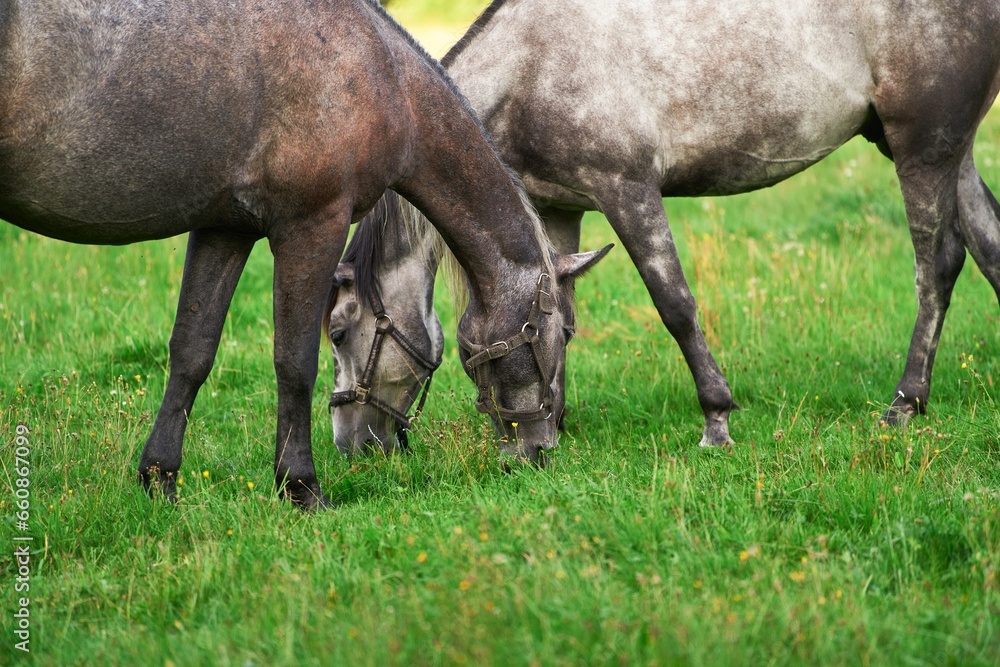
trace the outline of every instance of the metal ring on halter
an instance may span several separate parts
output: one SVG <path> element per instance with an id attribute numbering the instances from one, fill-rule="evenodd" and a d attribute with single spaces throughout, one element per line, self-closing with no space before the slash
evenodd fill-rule
<path id="1" fill-rule="evenodd" d="M 395 328 L 393 321 L 384 311 L 377 296 L 373 309 L 376 313 L 375 317 L 376 333 L 365 369 L 359 382 L 350 390 L 332 393 L 329 402 L 329 410 L 351 403 L 357 403 L 361 405 L 371 405 L 396 421 L 399 428 L 398 434 L 401 438 L 401 442 L 405 442 L 405 433 L 422 411 L 434 371 L 440 366 L 441 360 L 432 361 L 424 357 L 413 343 Z M 371 384 L 377 362 L 386 336 L 393 338 L 401 348 L 429 372 L 428 376 L 421 389 L 417 408 L 411 417 L 373 396 Z"/>
<path id="2" fill-rule="evenodd" d="M 476 402 L 477 411 L 488 413 L 495 418 L 510 421 L 526 421 L 548 420 L 552 415 L 551 406 L 553 398 L 550 384 L 551 380 L 547 375 L 542 363 L 538 333 L 539 324 L 543 314 L 551 314 L 552 310 L 542 305 L 543 294 L 551 299 L 551 294 L 542 288 L 548 286 L 549 276 L 543 273 L 538 279 L 536 295 L 531 307 L 529 316 L 519 333 L 509 339 L 484 346 L 473 343 L 460 334 L 458 338 L 460 346 L 471 356 L 464 363 L 477 385 L 479 392 Z M 497 405 L 492 395 L 488 362 L 501 358 L 522 345 L 529 345 L 542 381 L 541 397 L 542 401 L 539 409 L 535 411 L 505 409 Z"/>

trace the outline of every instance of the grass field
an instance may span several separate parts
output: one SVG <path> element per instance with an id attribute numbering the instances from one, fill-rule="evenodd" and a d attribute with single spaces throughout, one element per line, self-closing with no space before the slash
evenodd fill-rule
<path id="1" fill-rule="evenodd" d="M 733 416 L 734 448 L 699 450 L 701 418 L 689 372 L 659 321 L 635 270 L 620 247 L 578 285 L 578 336 L 569 351 L 568 429 L 549 469 L 501 473 L 485 419 L 472 408 L 474 388 L 459 368 L 447 292 L 437 293 L 447 337 L 446 354 L 409 456 L 346 460 L 335 449 L 325 405 L 333 381 L 330 354 L 324 349 L 314 403 L 314 448 L 321 483 L 339 508 L 307 516 L 278 500 L 271 487 L 276 390 L 271 359 L 271 260 L 265 243 L 255 249 L 233 302 L 214 370 L 199 396 L 189 425 L 178 505 L 152 502 L 135 485 L 138 457 L 165 386 L 169 337 L 183 262 L 184 239 L 113 248 L 73 246 L 0 225 L 0 446 L 3 480 L 0 486 L 0 665 L 25 657 L 13 647 L 18 597 L 29 596 L 31 656 L 40 665 L 642 664 L 996 665 L 1000 660 L 1000 361 L 1000 314 L 996 296 L 970 260 L 960 280 L 940 345 L 929 412 L 902 431 L 882 428 L 877 420 L 901 373 L 915 312 L 911 247 L 892 166 L 858 139 L 806 173 L 769 190 L 741 197 L 665 201 L 707 336 L 743 410 Z M 17 425 L 28 427 L 31 508 L 27 534 L 14 523 Z M 976 156 L 985 181 L 1000 194 L 1000 109 L 995 109 L 980 132 Z M 30 592 L 17 594 L 16 536 L 32 535 Z M 584 236 L 586 250 L 616 239 L 600 215 L 587 215 Z"/>

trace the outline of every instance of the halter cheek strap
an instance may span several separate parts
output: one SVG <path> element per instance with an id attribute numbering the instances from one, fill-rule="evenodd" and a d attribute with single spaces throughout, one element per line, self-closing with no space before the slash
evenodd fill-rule
<path id="1" fill-rule="evenodd" d="M 395 327 L 391 318 L 387 315 L 380 299 L 373 295 L 373 309 L 375 313 L 376 330 L 368 360 L 360 379 L 352 389 L 331 394 L 329 405 L 331 411 L 337 407 L 353 403 L 364 405 L 369 404 L 391 417 L 397 422 L 398 427 L 397 435 L 405 448 L 406 442 L 406 433 L 423 410 L 434 371 L 438 368 L 441 362 L 427 359 L 410 340 Z M 420 391 L 420 397 L 413 415 L 409 416 L 373 395 L 372 390 L 372 381 L 378 359 L 387 336 L 391 338 L 412 358 L 430 372 Z"/>
<path id="2" fill-rule="evenodd" d="M 472 342 L 458 333 L 459 344 L 471 355 L 464 364 L 474 378 L 479 390 L 476 405 L 478 411 L 506 421 L 532 421 L 548 419 L 552 413 L 552 401 L 551 378 L 547 374 L 542 359 L 539 326 L 543 314 L 553 314 L 555 302 L 552 294 L 551 277 L 543 272 L 538 279 L 536 295 L 532 303 L 528 319 L 519 333 L 507 339 L 484 346 Z M 540 407 L 535 411 L 505 409 L 497 404 L 492 394 L 490 362 L 508 355 L 514 350 L 528 344 L 542 380 Z"/>

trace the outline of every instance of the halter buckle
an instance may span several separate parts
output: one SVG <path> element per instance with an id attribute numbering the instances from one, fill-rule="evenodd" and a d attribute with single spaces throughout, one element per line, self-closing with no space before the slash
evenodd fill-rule
<path id="1" fill-rule="evenodd" d="M 506 341 L 498 341 L 500 342 L 495 342 L 488 346 L 485 351 L 488 360 L 494 360 L 508 355 L 511 351 L 511 345 Z"/>
<path id="2" fill-rule="evenodd" d="M 476 409 L 496 418 L 511 421 L 526 421 L 547 420 L 552 417 L 551 406 L 551 389 L 539 353 L 539 325 L 542 314 L 552 314 L 555 309 L 555 301 L 551 292 L 551 277 L 544 273 L 540 275 L 536 286 L 537 290 L 528 319 L 522 326 L 520 334 L 509 339 L 482 346 L 472 343 L 459 334 L 459 345 L 471 355 L 465 362 L 466 369 L 472 374 L 479 389 L 479 396 L 476 401 Z M 495 360 L 507 355 L 522 345 L 530 345 L 535 364 L 541 376 L 542 384 L 542 403 L 537 411 L 516 411 L 504 409 L 497 405 L 491 396 L 489 378 L 480 374 L 479 369 L 485 362 Z"/>
<path id="3" fill-rule="evenodd" d="M 337 407 L 353 403 L 372 406 L 395 420 L 399 428 L 397 434 L 403 447 L 406 448 L 406 432 L 423 409 L 433 374 L 441 362 L 425 359 L 417 347 L 395 328 L 392 318 L 384 312 L 384 307 L 377 295 L 373 295 L 371 305 L 375 315 L 376 336 L 374 337 L 367 367 L 360 381 L 351 390 L 332 393 L 329 405 L 331 411 Z M 380 400 L 371 387 L 371 374 L 373 373 L 386 336 L 395 340 L 399 347 L 430 372 L 419 391 L 420 396 L 415 414 L 410 417 Z"/>

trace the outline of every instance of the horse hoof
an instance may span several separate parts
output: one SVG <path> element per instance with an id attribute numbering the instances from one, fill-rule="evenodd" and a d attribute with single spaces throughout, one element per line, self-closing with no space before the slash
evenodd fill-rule
<path id="1" fill-rule="evenodd" d="M 284 496 L 290 500 L 294 505 L 305 512 L 310 512 L 326 510 L 335 508 L 336 504 L 327 496 L 321 491 L 317 485 L 305 486 L 295 490 L 288 488 L 285 489 Z"/>
<path id="2" fill-rule="evenodd" d="M 699 443 L 699 447 L 704 448 L 719 448 L 731 446 L 735 444 L 734 440 L 728 436 L 724 439 L 720 440 L 716 440 L 708 437 L 707 434 L 703 434 L 703 437 Z"/>
<path id="3" fill-rule="evenodd" d="M 139 470 L 140 482 L 151 499 L 162 497 L 171 503 L 176 503 L 177 499 L 176 486 L 176 473 L 162 472 L 154 466 L 145 471 Z"/>
<path id="4" fill-rule="evenodd" d="M 882 415 L 880 422 L 891 427 L 903 428 L 907 426 L 909 421 L 913 415 L 913 411 L 907 406 L 891 406 Z"/>
<path id="5" fill-rule="evenodd" d="M 705 448 L 725 447 L 735 445 L 734 441 L 729 435 L 727 423 L 714 423 L 705 427 L 699 446 Z"/>

